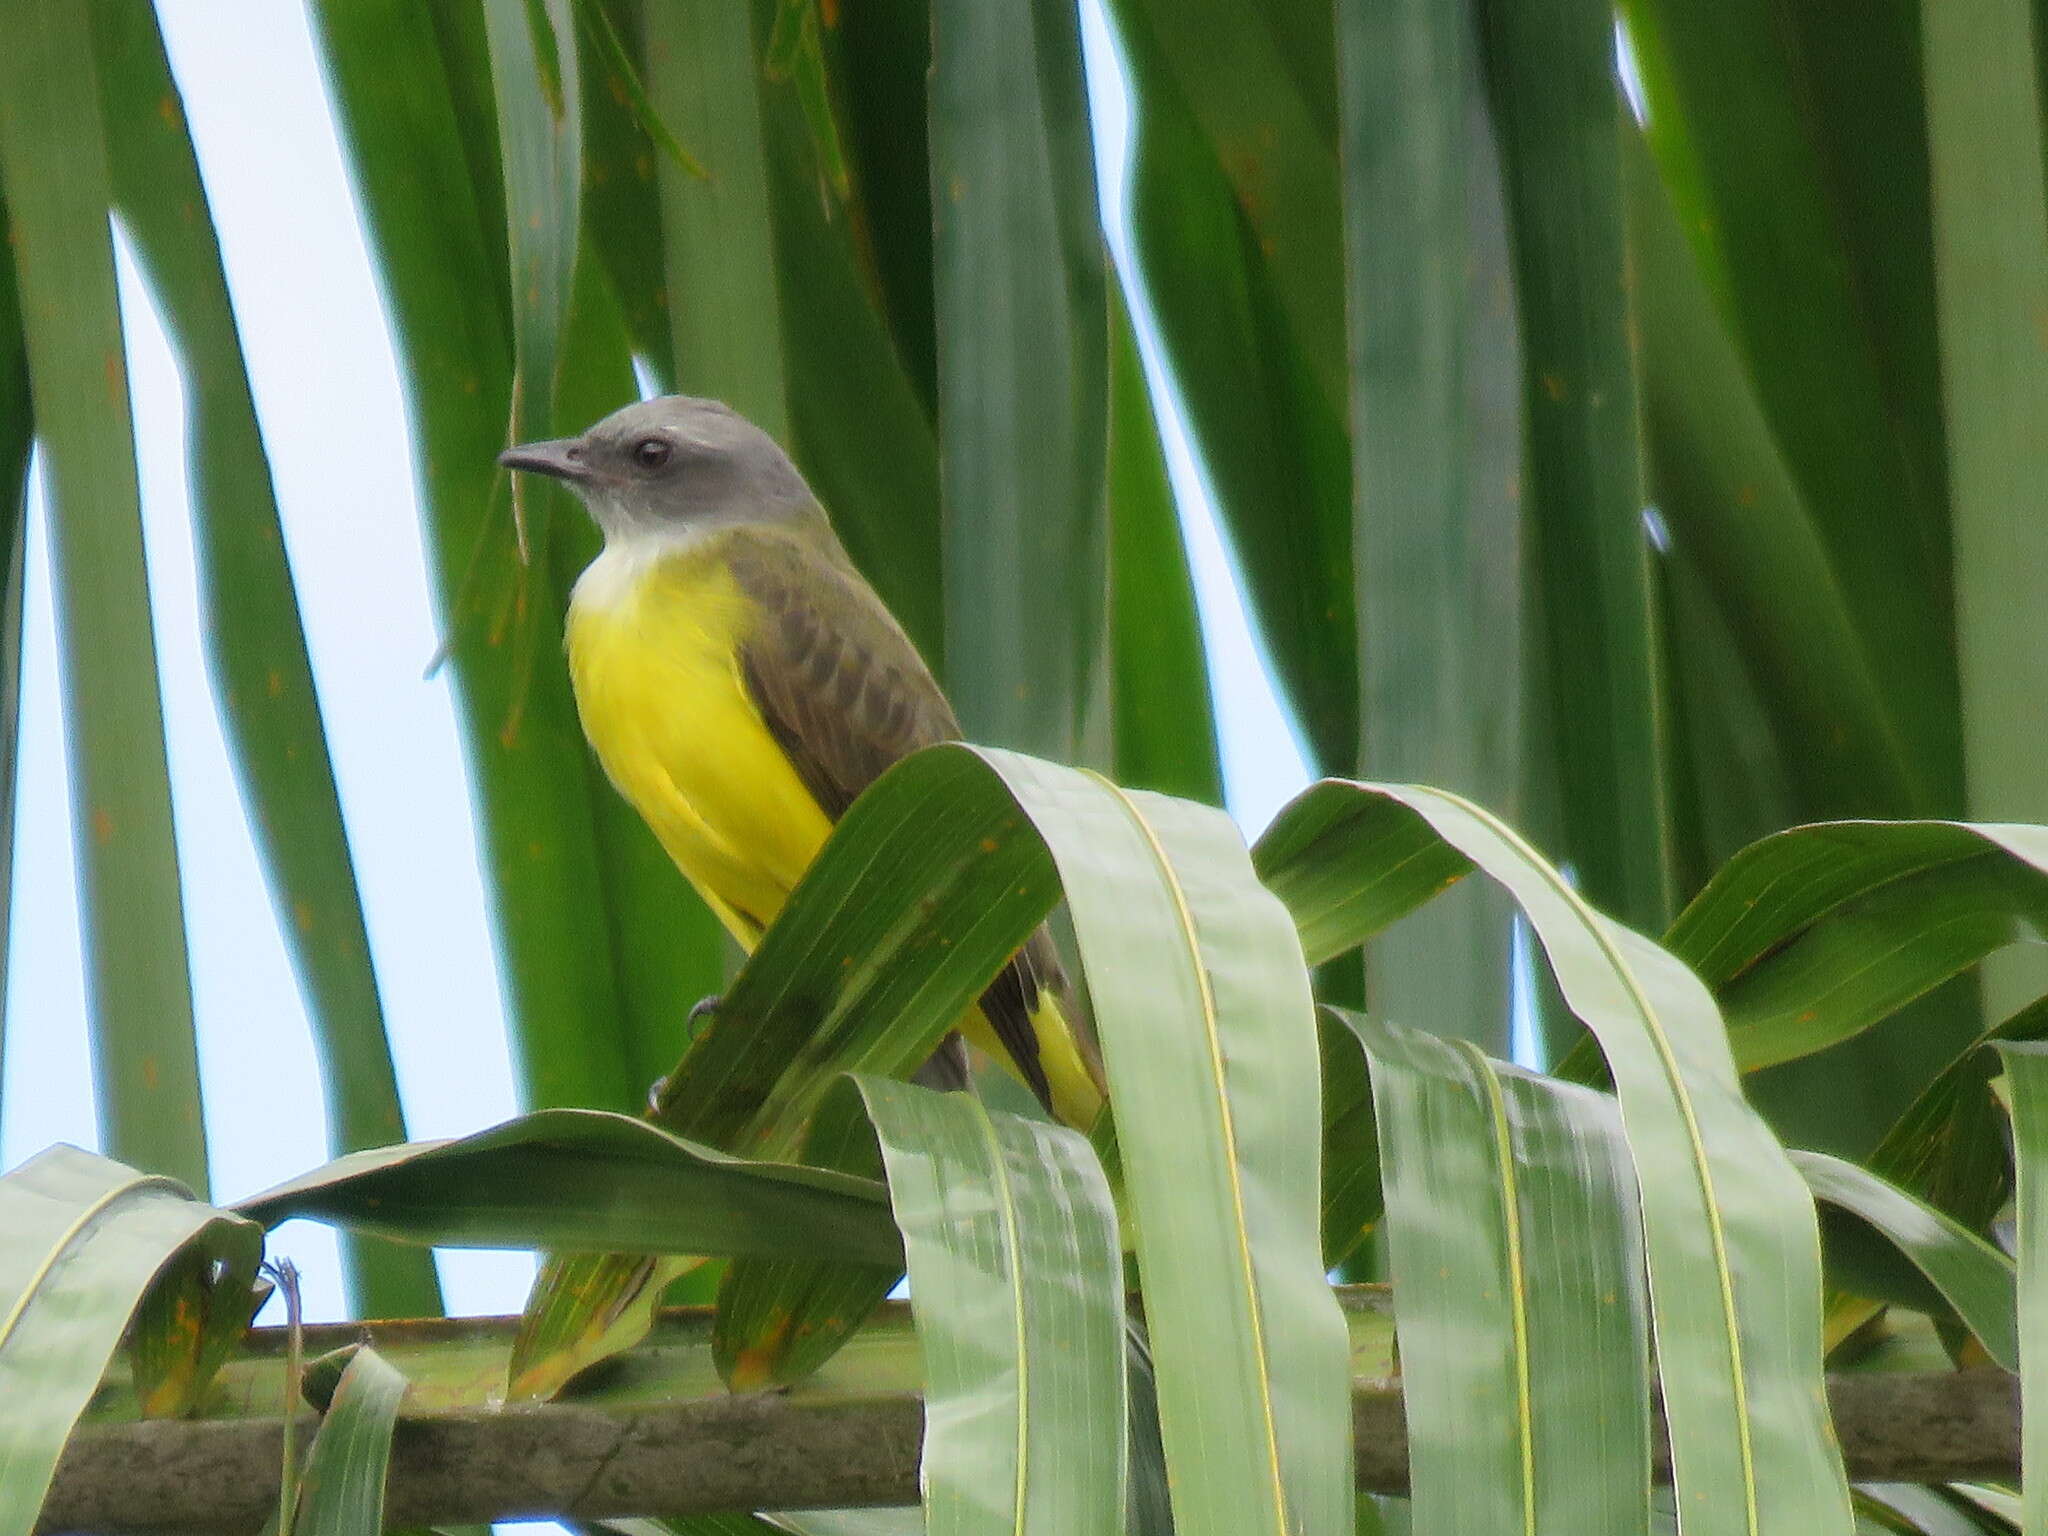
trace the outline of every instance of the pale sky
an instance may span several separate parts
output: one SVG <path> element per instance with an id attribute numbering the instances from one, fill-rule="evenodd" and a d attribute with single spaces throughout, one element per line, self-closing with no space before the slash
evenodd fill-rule
<path id="1" fill-rule="evenodd" d="M 447 682 L 422 676 L 436 647 L 412 483 L 410 444 L 394 359 L 304 13 L 256 0 L 160 0 L 159 7 L 218 225 L 280 500 L 412 1135 L 461 1135 L 518 1110 Z M 216 1197 L 232 1200 L 325 1160 L 324 1115 L 305 1018 L 247 831 L 199 649 L 179 378 L 145 288 L 124 253 L 121 272 L 150 564 Z M 95 1146 L 42 504 L 31 504 L 14 901 L 0 1103 L 0 1167 L 10 1167 L 55 1140 Z M 1206 633 L 1214 656 L 1228 798 L 1241 823 L 1255 831 L 1307 780 L 1306 768 L 1251 640 L 1231 569 L 1183 435 L 1169 422 L 1168 464 L 1184 506 Z M 1128 115 L 1100 12 L 1092 0 L 1082 7 L 1107 206 L 1122 208 Z M 525 1254 L 441 1253 L 450 1311 L 500 1313 L 520 1306 L 533 1266 Z M 292 1222 L 271 1243 L 299 1263 L 311 1319 L 345 1315 L 333 1240 L 324 1228 Z M 1140 342 L 1158 388 L 1156 345 L 1140 304 Z M 1111 245 L 1127 261 L 1127 229 L 1114 216 Z"/>

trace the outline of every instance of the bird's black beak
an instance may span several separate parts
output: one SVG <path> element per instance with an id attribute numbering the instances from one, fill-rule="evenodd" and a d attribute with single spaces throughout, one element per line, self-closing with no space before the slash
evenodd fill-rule
<path id="1" fill-rule="evenodd" d="M 584 444 L 581 437 L 537 442 L 508 448 L 498 456 L 498 464 L 510 469 L 542 474 L 575 484 L 585 482 L 592 477 L 584 461 Z"/>

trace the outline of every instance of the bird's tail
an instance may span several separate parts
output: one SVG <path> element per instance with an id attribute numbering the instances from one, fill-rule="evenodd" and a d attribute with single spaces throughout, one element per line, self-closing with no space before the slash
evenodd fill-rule
<path id="1" fill-rule="evenodd" d="M 1037 1067 L 1044 1077 L 1046 1106 L 1061 1123 L 1086 1133 L 1096 1125 L 1106 1104 L 1105 1088 L 1090 1045 L 1079 1036 L 1068 1019 L 1056 990 L 1049 986 L 1040 990 L 1035 1005 L 1027 1015 L 1037 1047 Z M 960 1029 L 972 1043 L 1036 1091 L 1029 1074 L 1020 1068 L 989 1020 L 985 1004 L 972 1010 Z"/>

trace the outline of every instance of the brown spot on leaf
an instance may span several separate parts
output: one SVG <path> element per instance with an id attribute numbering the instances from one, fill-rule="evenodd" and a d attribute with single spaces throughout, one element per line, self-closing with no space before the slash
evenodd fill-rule
<path id="1" fill-rule="evenodd" d="M 96 846 L 106 847 L 114 838 L 116 831 L 114 819 L 105 808 L 95 808 L 91 816 L 92 834 Z"/>
<path id="2" fill-rule="evenodd" d="M 786 1310 L 778 1308 L 769 1315 L 755 1341 L 737 1352 L 728 1376 L 728 1385 L 734 1393 L 758 1390 L 772 1384 L 783 1345 L 789 1337 L 793 1320 Z"/>
<path id="3" fill-rule="evenodd" d="M 302 900 L 293 903 L 293 917 L 295 925 L 300 932 L 310 934 L 315 926 L 315 915 L 309 904 Z"/>
<path id="4" fill-rule="evenodd" d="M 1541 377 L 1541 386 L 1546 397 L 1554 402 L 1563 402 L 1568 396 L 1568 387 L 1564 377 L 1554 372 L 1546 372 Z"/>

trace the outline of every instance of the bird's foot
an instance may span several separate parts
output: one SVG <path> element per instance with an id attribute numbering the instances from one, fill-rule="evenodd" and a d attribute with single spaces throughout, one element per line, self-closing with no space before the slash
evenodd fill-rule
<path id="1" fill-rule="evenodd" d="M 692 1045 L 703 1027 L 703 1022 L 717 1011 L 723 1000 L 721 995 L 712 995 L 700 999 L 690 1010 L 685 1021 L 685 1046 Z M 672 1082 L 673 1073 L 657 1078 L 647 1090 L 647 1110 L 650 1115 L 659 1115 Z"/>

